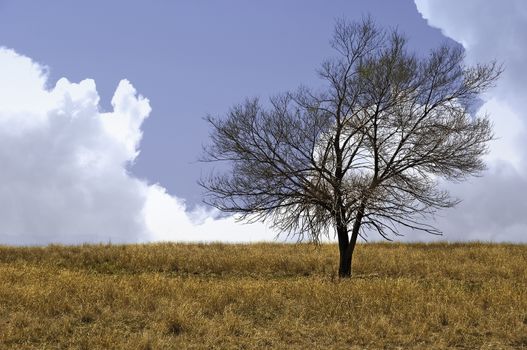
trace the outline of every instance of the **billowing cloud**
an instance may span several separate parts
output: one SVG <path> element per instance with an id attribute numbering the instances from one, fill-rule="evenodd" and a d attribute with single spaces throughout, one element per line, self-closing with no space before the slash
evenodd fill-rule
<path id="1" fill-rule="evenodd" d="M 527 2 L 522 0 L 496 1 L 415 0 L 418 9 L 429 24 L 440 29 L 445 34 L 463 45 L 466 51 L 466 60 L 468 64 L 486 63 L 496 60 L 504 65 L 505 70 L 496 87 L 485 96 L 486 101 L 480 109 L 480 113 L 488 112 L 493 122 L 496 139 L 491 145 L 491 151 L 488 157 L 489 169 L 482 178 L 476 178 L 462 184 L 449 185 L 453 194 L 464 201 L 454 209 L 443 212 L 436 222 L 445 234 L 441 239 L 456 240 L 476 239 L 481 240 L 527 242 L 526 200 L 527 188 L 527 135 L 526 131 L 527 113 L 524 107 L 524 102 L 527 95 L 527 70 L 524 65 L 527 60 Z M 421 237 L 420 234 L 408 237 Z"/>
<path id="2" fill-rule="evenodd" d="M 151 240 L 158 241 L 169 241 L 173 240 L 184 241 L 213 241 L 236 242 L 266 241 L 273 240 L 277 234 L 261 223 L 245 224 L 235 221 L 233 217 L 220 218 L 218 211 L 198 207 L 189 213 L 183 200 L 167 194 L 165 189 L 157 184 L 148 187 L 148 197 L 145 208 L 145 215 L 146 223 L 151 232 Z"/>
<path id="3" fill-rule="evenodd" d="M 127 167 L 138 156 L 141 137 L 141 125 L 151 110 L 148 100 L 139 95 L 126 79 L 119 83 L 112 100 L 113 111 L 104 113 L 99 109 L 99 98 L 94 81 L 88 79 L 75 84 L 61 78 L 54 87 L 47 87 L 47 68 L 9 49 L 0 48 L 0 150 L 0 244 L 44 244 L 56 242 L 70 244 L 86 242 L 139 242 L 169 240 L 174 241 L 247 241 L 272 239 L 275 235 L 261 224 L 245 226 L 235 223 L 232 218 L 219 218 L 217 213 L 200 208 L 188 213 L 184 201 L 168 194 L 164 188 L 136 178 L 127 171 Z"/>

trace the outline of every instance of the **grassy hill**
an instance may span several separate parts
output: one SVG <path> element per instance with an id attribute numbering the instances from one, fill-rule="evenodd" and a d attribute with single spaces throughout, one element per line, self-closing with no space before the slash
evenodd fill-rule
<path id="1" fill-rule="evenodd" d="M 249 245 L 151 244 L 147 245 L 88 245 L 71 247 L 55 246 L 28 248 L 0 247 L 0 349 L 307 349 L 446 348 L 527 349 L 527 245 L 455 244 L 363 244 L 357 247 L 354 263 L 354 278 L 340 281 L 336 276 L 337 246 L 326 245 L 316 248 L 312 245 L 263 244 Z"/>

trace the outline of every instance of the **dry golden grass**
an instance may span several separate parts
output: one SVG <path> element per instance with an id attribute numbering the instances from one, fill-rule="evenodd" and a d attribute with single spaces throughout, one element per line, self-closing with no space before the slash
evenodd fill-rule
<path id="1" fill-rule="evenodd" d="M 246 245 L 153 244 L 149 245 L 87 245 L 75 247 L 16 248 L 0 247 L 0 349 L 363 349 L 391 348 L 441 349 L 446 348 L 527 349 L 527 245 L 454 244 L 365 244 L 358 246 L 354 263 L 354 278 L 340 281 L 335 275 L 337 251 L 335 246 L 324 245 L 317 249 L 311 245 L 264 244 Z"/>

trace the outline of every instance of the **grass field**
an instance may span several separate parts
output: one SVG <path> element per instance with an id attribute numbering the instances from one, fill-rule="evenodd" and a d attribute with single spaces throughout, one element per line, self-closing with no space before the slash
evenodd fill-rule
<path id="1" fill-rule="evenodd" d="M 336 276 L 337 251 L 335 246 L 326 245 L 316 248 L 312 245 L 265 244 L 247 245 L 152 244 L 148 245 L 88 245 L 72 247 L 54 246 L 35 248 L 0 247 L 0 349 L 343 349 L 412 349 L 466 348 L 471 349 L 527 349 L 527 245 L 456 244 L 364 244 L 358 246 L 354 260 L 354 278 L 340 281 Z"/>

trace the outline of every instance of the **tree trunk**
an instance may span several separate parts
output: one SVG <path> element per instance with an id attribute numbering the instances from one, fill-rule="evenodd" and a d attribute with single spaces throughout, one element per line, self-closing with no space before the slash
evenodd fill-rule
<path id="1" fill-rule="evenodd" d="M 351 271 L 352 255 L 349 254 L 347 248 L 345 251 L 341 251 L 340 254 L 339 275 L 340 278 L 350 278 L 351 276 Z"/>
<path id="2" fill-rule="evenodd" d="M 339 277 L 345 278 L 346 277 L 351 277 L 351 259 L 348 259 L 347 253 L 348 249 L 349 242 L 347 238 L 342 240 L 340 238 L 340 234 L 339 237 L 339 251 L 340 255 L 339 272 Z M 348 235 L 346 232 L 346 236 Z"/>
<path id="3" fill-rule="evenodd" d="M 339 277 L 344 278 L 351 277 L 351 255 L 349 255 L 349 239 L 348 232 L 346 227 L 341 227 L 337 229 L 339 244 L 340 261 L 339 264 Z"/>
<path id="4" fill-rule="evenodd" d="M 337 227 L 338 234 L 340 258 L 339 271 L 339 277 L 344 278 L 350 278 L 352 274 L 352 262 L 353 254 L 356 244 L 362 221 L 364 214 L 365 206 L 362 204 L 357 213 L 353 226 L 351 234 L 351 238 L 348 242 L 348 233 L 346 227 Z M 341 233 L 341 230 L 346 231 Z"/>

